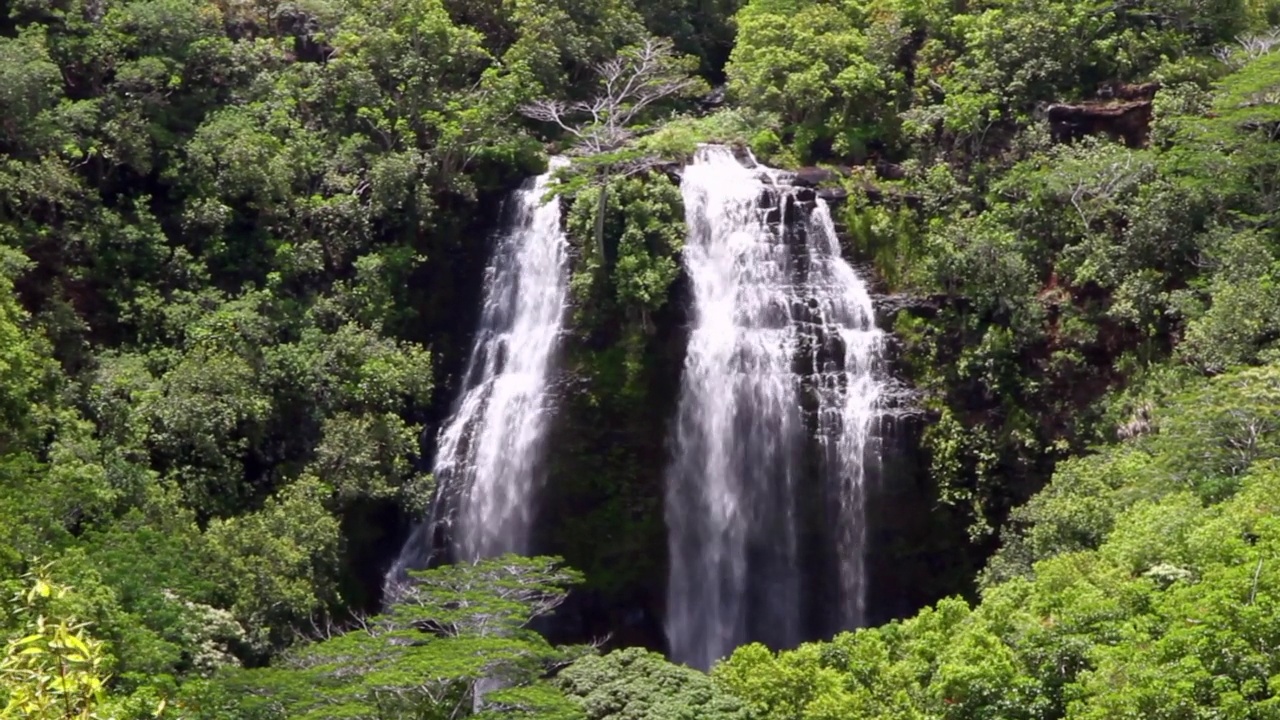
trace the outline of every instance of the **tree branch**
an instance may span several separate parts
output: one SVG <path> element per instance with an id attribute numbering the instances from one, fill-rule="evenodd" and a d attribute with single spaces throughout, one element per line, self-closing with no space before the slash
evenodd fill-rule
<path id="1" fill-rule="evenodd" d="M 640 45 L 623 51 L 616 57 L 598 65 L 595 69 L 600 85 L 600 93 L 591 100 L 571 103 L 552 99 L 545 99 L 527 103 L 519 108 L 521 114 L 531 119 L 554 124 L 578 139 L 580 152 L 595 154 L 617 149 L 632 136 L 628 127 L 649 107 L 660 100 L 681 94 L 696 87 L 698 81 L 685 72 L 674 53 L 671 42 L 667 39 L 651 38 Z"/>

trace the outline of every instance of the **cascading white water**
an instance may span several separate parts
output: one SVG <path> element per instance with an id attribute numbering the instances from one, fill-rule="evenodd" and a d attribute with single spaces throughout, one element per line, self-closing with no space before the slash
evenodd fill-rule
<path id="1" fill-rule="evenodd" d="M 874 433 L 882 417 L 885 388 L 880 365 L 885 334 L 875 326 L 874 308 L 866 284 L 842 257 L 833 222 L 825 202 L 819 199 L 808 220 L 808 321 L 813 329 L 812 360 L 817 401 L 817 434 L 829 502 L 833 504 L 833 530 L 840 590 L 837 620 L 842 629 L 862 625 L 865 602 L 864 560 L 865 556 L 865 484 L 870 466 L 879 464 L 879 446 Z"/>
<path id="2" fill-rule="evenodd" d="M 459 557 L 468 560 L 527 550 L 548 418 L 548 383 L 554 354 L 564 321 L 568 285 L 567 242 L 561 228 L 560 202 L 543 202 L 554 170 L 568 161 L 553 157 L 550 172 L 527 181 L 510 199 L 513 206 L 509 230 L 499 237 L 485 271 L 483 308 L 465 374 L 460 398 L 439 435 L 433 471 L 438 487 L 434 522 L 425 523 L 409 539 L 387 577 L 387 588 L 393 591 L 407 568 L 421 565 L 431 549 L 432 524 L 451 521 L 454 550 Z"/>
<path id="3" fill-rule="evenodd" d="M 768 229 L 758 201 L 764 189 L 760 179 L 721 148 L 701 148 L 693 164 L 685 168 L 682 184 L 688 230 L 683 262 L 692 284 L 695 319 L 688 347 L 676 419 L 674 458 L 668 474 L 666 510 L 671 552 L 666 625 L 672 658 L 702 669 L 747 637 L 750 545 L 757 542 L 770 522 L 776 559 L 771 591 L 752 596 L 773 606 L 778 634 L 789 638 L 799 631 L 793 625 L 799 606 L 792 483 L 799 466 L 794 453 L 801 420 L 791 358 L 795 343 L 795 326 L 789 322 L 791 262 L 784 239 Z"/>
<path id="4" fill-rule="evenodd" d="M 821 200 L 798 198 L 799 189 L 780 186 L 781 174 L 761 167 L 746 168 L 727 148 L 704 145 L 684 172 L 682 187 L 689 233 L 683 260 L 693 288 L 694 316 L 673 436 L 674 452 L 667 480 L 666 512 L 670 554 L 666 631 L 672 658 L 703 669 L 744 642 L 757 639 L 779 647 L 799 643 L 808 624 L 801 514 L 811 491 L 825 498 L 823 525 L 835 547 L 839 624 L 848 627 L 860 623 L 862 608 L 862 489 L 881 387 L 875 372 L 882 342 L 866 287 L 840 255 L 831 218 Z M 813 467 L 821 477 L 817 488 L 806 486 L 805 475 Z"/>

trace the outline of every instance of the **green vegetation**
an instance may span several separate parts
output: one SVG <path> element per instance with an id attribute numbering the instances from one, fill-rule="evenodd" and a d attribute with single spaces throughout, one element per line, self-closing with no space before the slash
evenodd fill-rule
<path id="1" fill-rule="evenodd" d="M 323 627 L 346 627 L 375 606 L 377 567 L 401 525 L 423 514 L 433 488 L 418 459 L 423 420 L 435 403 L 433 376 L 465 346 L 468 316 L 456 312 L 479 284 L 487 208 L 522 177 L 544 165 L 540 143 L 515 110 L 535 98 L 580 96 L 587 69 L 646 37 L 646 23 L 668 26 L 682 47 L 698 50 L 701 29 L 719 32 L 727 17 L 673 25 L 683 7 L 636 9 L 618 2 L 323 2 L 292 6 L 177 0 L 11 3 L 0 10 L 0 69 L 4 115 L 0 142 L 0 583 L 50 561 L 47 581 L 69 589 L 67 605 L 102 644 L 94 656 L 116 698 L 172 696 L 176 687 L 229 667 L 270 663 Z M 652 307 L 674 272 L 673 248 L 635 268 L 622 299 Z M 16 614 L 4 623 L 5 637 L 27 628 Z"/>
<path id="2" fill-rule="evenodd" d="M 746 720 L 753 717 L 744 702 L 732 695 L 701 672 L 669 663 L 660 655 L 637 648 L 629 648 L 600 656 L 585 656 L 559 674 L 556 683 L 568 696 L 578 701 L 586 718 L 590 720 L 644 720 L 658 718 L 673 720 Z"/>
<path id="3" fill-rule="evenodd" d="M 6 689 L 7 704 L 0 712 L 2 717 L 47 718 L 97 718 L 96 709 L 102 702 L 107 679 L 102 669 L 104 662 L 101 642 L 87 635 L 83 626 L 68 617 L 51 617 L 44 614 L 66 597 L 67 588 L 54 586 L 36 573 L 27 577 L 30 587 L 18 592 L 12 601 L 18 636 L 8 642 L 4 656 L 0 661 L 0 676 Z"/>
<path id="4" fill-rule="evenodd" d="M 909 620 L 772 655 L 760 646 L 743 647 L 712 673 L 719 684 L 747 701 L 760 718 L 908 717 L 951 718 L 1116 718 L 1273 717 L 1277 702 L 1277 601 L 1280 597 L 1280 572 L 1277 567 L 1280 451 L 1280 369 L 1270 366 L 1226 374 L 1182 393 L 1152 412 L 1149 427 L 1132 440 L 1063 464 L 1046 490 L 1019 515 L 1025 529 L 996 557 L 978 605 L 951 598 Z"/>
<path id="5" fill-rule="evenodd" d="M 474 716 L 575 718 L 576 705 L 541 679 L 547 669 L 571 662 L 575 653 L 572 648 L 555 648 L 526 626 L 552 610 L 564 599 L 566 586 L 575 582 L 576 574 L 558 567 L 553 559 L 508 556 L 471 565 L 457 565 L 415 574 L 410 584 L 386 614 L 362 620 L 357 627 L 286 655 L 275 668 L 228 674 L 219 688 L 238 714 L 260 717 L 299 718 L 438 718 L 442 720 Z M 205 715 L 214 718 L 228 711 L 223 707 Z"/>
<path id="6" fill-rule="evenodd" d="M 0 7 L 0 597 L 0 718 L 442 718 L 510 716 L 607 719 L 1044 718 L 1280 718 L 1280 554 L 1280 3 L 1275 0 L 985 0 L 971 4 L 930 0 L 307 0 L 290 4 L 220 0 L 15 0 Z M 919 594 L 937 602 L 914 617 L 779 653 L 747 645 L 706 676 L 634 647 L 607 653 L 545 640 L 547 614 L 566 599 L 586 598 L 578 641 L 609 632 L 661 590 L 665 545 L 661 508 L 664 443 L 682 363 L 679 255 L 686 231 L 676 172 L 700 141 L 738 144 L 777 166 L 825 165 L 850 256 L 869 262 L 896 303 L 899 373 L 919 390 L 930 497 L 975 543 L 936 564 L 982 557 L 986 570 L 960 587 L 944 569 Z M 573 253 L 573 309 L 545 503 L 557 510 L 546 548 L 565 560 L 509 558 L 427 571 L 379 615 L 381 564 L 432 497 L 420 437 L 448 403 L 466 346 L 496 204 L 521 179 L 544 168 L 547 150 L 575 155 L 562 196 Z M 618 92 L 608 78 L 644 77 Z M 699 98 L 723 83 L 725 102 Z"/>

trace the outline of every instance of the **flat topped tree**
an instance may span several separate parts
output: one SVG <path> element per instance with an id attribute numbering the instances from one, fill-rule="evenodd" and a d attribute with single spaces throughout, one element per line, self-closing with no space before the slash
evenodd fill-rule
<path id="1" fill-rule="evenodd" d="M 354 629 L 294 652 L 276 668 L 244 672 L 234 682 L 254 697 L 245 705 L 289 718 L 427 718 L 445 720 L 467 717 L 508 717 L 571 718 L 579 716 L 575 705 L 542 678 L 577 657 L 572 649 L 554 647 L 527 625 L 558 607 L 580 575 L 559 565 L 557 558 L 509 556 L 412 573 L 409 586 L 386 614 L 369 618 Z"/>

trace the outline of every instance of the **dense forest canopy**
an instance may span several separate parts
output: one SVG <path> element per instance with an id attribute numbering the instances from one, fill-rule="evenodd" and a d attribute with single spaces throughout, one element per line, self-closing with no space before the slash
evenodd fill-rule
<path id="1" fill-rule="evenodd" d="M 1280 718 L 1280 3 L 1271 0 L 328 0 L 8 0 L 0 4 L 0 587 L 3 593 L 0 718 L 446 718 L 500 716 L 610 719 L 1045 718 Z M 706 674 L 673 664 L 619 635 L 606 647 L 551 642 L 547 619 L 578 593 L 608 607 L 640 593 L 661 572 L 661 432 L 671 406 L 671 327 L 677 324 L 684 214 L 672 173 L 700 141 L 734 144 L 776 167 L 806 170 L 832 204 L 846 247 L 877 279 L 902 381 L 913 388 L 936 538 L 899 553 L 933 558 L 931 574 L 910 577 L 913 616 L 780 652 L 748 644 Z M 467 344 L 496 206 L 522 179 L 545 169 L 549 152 L 574 158 L 561 192 L 574 254 L 563 429 L 555 438 L 547 500 L 567 509 L 545 543 L 558 557 L 506 558 L 426 570 L 394 605 L 380 607 L 380 573 L 434 493 L 427 454 Z M 529 111 L 586 107 L 608 94 L 607 63 L 657 48 L 666 91 L 640 107 L 624 93 L 606 116 Z"/>

